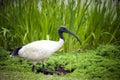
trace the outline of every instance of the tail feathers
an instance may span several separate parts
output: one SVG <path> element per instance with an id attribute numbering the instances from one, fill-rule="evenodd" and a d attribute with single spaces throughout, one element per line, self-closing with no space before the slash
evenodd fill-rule
<path id="1" fill-rule="evenodd" d="M 17 56 L 19 51 L 22 47 L 23 46 L 19 47 L 14 50 L 10 53 L 12 56 Z"/>

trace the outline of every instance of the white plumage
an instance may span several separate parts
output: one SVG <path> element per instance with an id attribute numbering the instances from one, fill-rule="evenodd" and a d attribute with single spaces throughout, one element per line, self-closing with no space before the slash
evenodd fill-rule
<path id="1" fill-rule="evenodd" d="M 61 48 L 64 42 L 63 38 L 62 40 L 61 38 L 58 42 L 56 41 L 44 40 L 36 41 L 22 47 L 22 49 L 20 49 L 18 55 L 19 53 L 19 57 L 25 58 L 33 61 L 36 62 L 41 61 L 39 60 L 43 61 L 50 56 L 60 48 Z"/>
<path id="2" fill-rule="evenodd" d="M 33 42 L 21 47 L 17 48 L 14 50 L 13 51 L 11 54 L 11 56 L 17 56 L 21 58 L 25 58 L 26 59 L 34 61 L 33 62 L 32 72 L 33 70 L 34 72 L 34 68 L 36 64 L 40 61 L 42 61 L 42 65 L 43 63 L 42 67 L 44 70 L 44 63 L 45 59 L 49 57 L 55 52 L 59 49 L 61 48 L 64 43 L 64 41 L 63 32 L 64 32 L 68 33 L 72 35 L 76 38 L 77 38 L 77 40 L 81 43 L 78 37 L 74 34 L 68 30 L 64 27 L 60 27 L 58 31 L 60 39 L 59 40 L 59 41 L 44 40 L 37 41 Z"/>

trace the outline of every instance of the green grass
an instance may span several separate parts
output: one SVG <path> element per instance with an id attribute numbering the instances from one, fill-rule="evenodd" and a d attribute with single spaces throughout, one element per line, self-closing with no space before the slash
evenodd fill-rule
<path id="1" fill-rule="evenodd" d="M 15 72 L 11 71 L 0 71 L 0 80 L 74 80 L 72 79 L 76 80 L 80 80 L 80 79 L 72 77 L 68 76 L 70 77 L 63 76 L 53 75 L 49 75 L 37 74 L 30 72 L 25 72 L 13 71 Z"/>
<path id="2" fill-rule="evenodd" d="M 38 6 L 39 0 L 34 1 L 32 0 L 28 0 L 24 1 L 18 0 L 15 2 L 14 0 L 8 1 L 10 0 L 3 0 L 4 5 L 0 5 L 0 40 L 0 46 L 8 50 L 13 49 L 19 46 L 24 45 L 30 42 L 43 39 L 47 39 L 47 35 L 48 36 L 50 40 L 59 40 L 58 32 L 57 31 L 59 27 L 59 26 L 64 25 L 70 30 L 78 36 L 81 40 L 83 44 L 82 45 L 78 45 L 78 41 L 69 35 L 65 35 L 65 39 L 66 41 L 64 46 L 62 50 L 60 51 L 65 52 L 69 52 L 80 49 L 85 47 L 92 46 L 96 47 L 100 44 L 107 44 L 112 43 L 116 44 L 120 43 L 120 36 L 119 38 L 120 32 L 120 27 L 119 29 L 120 23 L 120 15 L 119 17 L 120 9 L 120 5 L 112 0 L 106 0 L 101 2 L 103 3 L 96 2 L 96 0 L 90 0 L 90 2 L 87 0 L 68 0 L 68 4 L 65 4 L 64 0 L 53 0 L 40 0 L 42 5 L 41 4 L 41 8 L 39 11 Z M 69 46 L 72 45 L 74 46 Z"/>
<path id="3" fill-rule="evenodd" d="M 65 75 L 56 75 L 58 74 L 50 75 L 45 75 L 42 73 L 38 73 L 38 74 L 31 72 L 32 62 L 31 62 L 24 60 L 21 65 L 21 63 L 19 63 L 19 59 L 17 58 L 10 58 L 9 56 L 9 52 L 5 51 L 4 49 L 0 48 L 0 80 L 17 80 L 15 79 L 24 80 L 45 80 L 47 79 L 52 80 L 89 80 L 119 80 L 120 76 L 120 46 L 110 45 L 102 45 L 97 48 L 89 49 L 81 52 L 75 53 L 57 53 L 52 56 L 46 60 L 45 67 L 45 68 L 50 70 L 54 70 L 58 67 L 61 66 L 65 68 L 65 70 L 69 70 L 70 71 L 74 70 L 74 71 Z M 41 68 L 41 63 L 40 63 L 36 65 L 35 69 L 37 70 Z"/>

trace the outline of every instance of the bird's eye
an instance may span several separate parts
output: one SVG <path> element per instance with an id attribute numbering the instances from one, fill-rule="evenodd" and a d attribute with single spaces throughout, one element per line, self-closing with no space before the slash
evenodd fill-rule
<path id="1" fill-rule="evenodd" d="M 67 29 L 63 28 L 63 31 Z"/>

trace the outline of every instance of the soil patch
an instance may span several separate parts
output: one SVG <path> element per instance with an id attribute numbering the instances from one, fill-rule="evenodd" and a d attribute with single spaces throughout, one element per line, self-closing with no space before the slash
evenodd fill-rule
<path id="1" fill-rule="evenodd" d="M 52 74 L 64 75 L 68 73 L 71 73 L 75 70 L 74 69 L 70 70 L 64 70 L 66 69 L 62 66 L 58 66 L 60 67 L 56 67 L 56 69 L 54 71 L 46 70 L 47 69 L 43 70 L 41 69 L 37 70 L 37 73 L 42 73 L 46 75 L 54 75 Z"/>

